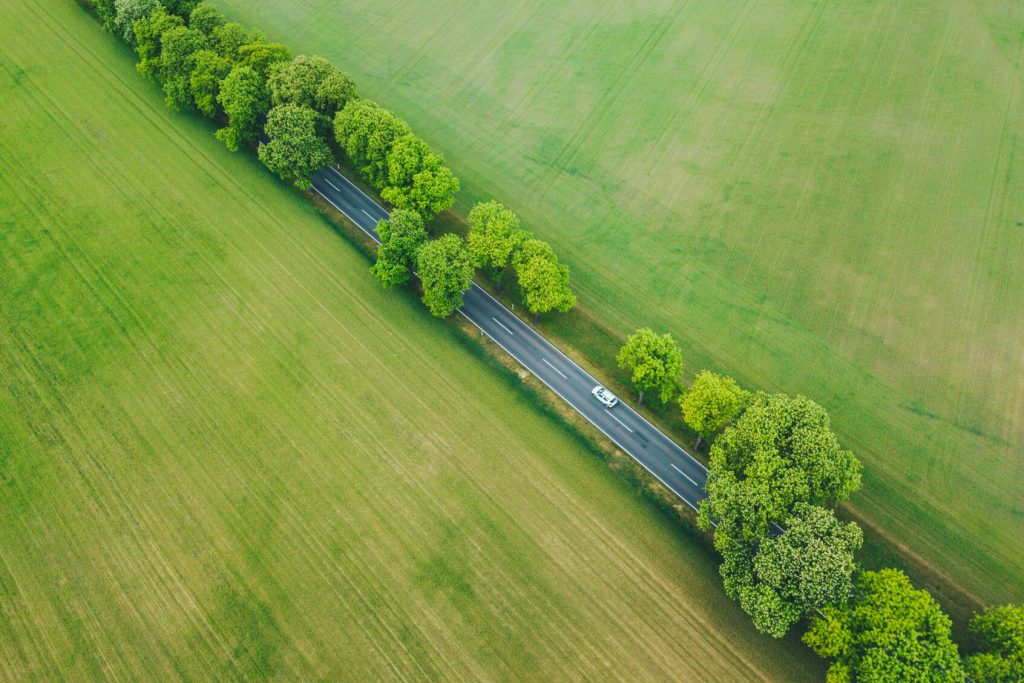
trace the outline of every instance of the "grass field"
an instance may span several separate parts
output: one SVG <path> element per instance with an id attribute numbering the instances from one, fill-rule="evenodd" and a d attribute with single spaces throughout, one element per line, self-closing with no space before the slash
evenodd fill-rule
<path id="1" fill-rule="evenodd" d="M 464 182 L 460 208 L 491 194 L 514 206 L 533 230 L 554 242 L 573 267 L 583 306 L 619 336 L 642 324 L 671 331 L 683 341 L 690 371 L 706 367 L 732 372 L 748 386 L 809 395 L 829 408 L 844 442 L 866 463 L 865 489 L 853 501 L 858 514 L 981 601 L 1024 600 L 1024 312 L 1024 68 L 1024 6 L 1015 0 L 757 3 L 601 2 L 441 2 L 216 0 L 229 14 L 267 30 L 299 50 L 324 54 L 354 75 L 363 93 L 395 109 L 447 157 Z"/>
<path id="2" fill-rule="evenodd" d="M 202 122 L 165 111 L 161 94 L 134 74 L 131 57 L 70 1 L 26 0 L 8 6 L 0 30 L 0 482 L 0 680 L 406 680 L 569 679 L 812 680 L 822 676 L 820 663 L 793 639 L 779 644 L 757 635 L 721 592 L 713 558 L 635 494 L 596 457 L 403 292 L 382 292 L 368 274 L 369 263 L 304 201 L 272 179 L 250 157 L 228 154 Z"/>

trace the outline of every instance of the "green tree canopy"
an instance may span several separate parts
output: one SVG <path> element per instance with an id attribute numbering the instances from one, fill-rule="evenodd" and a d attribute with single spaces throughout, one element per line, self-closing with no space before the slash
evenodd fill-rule
<path id="1" fill-rule="evenodd" d="M 715 533 L 738 543 L 754 542 L 766 535 L 771 522 L 779 523 L 787 517 L 796 503 L 803 502 L 819 505 L 843 500 L 860 485 L 860 464 L 853 454 L 840 448 L 825 409 L 807 398 L 759 393 L 752 399 L 740 418 L 716 439 L 711 450 L 711 466 L 706 487 L 708 498 L 701 503 L 698 519 L 703 528 L 708 528 L 712 518 L 720 524 Z"/>
<path id="2" fill-rule="evenodd" d="M 739 416 L 750 396 L 749 392 L 744 390 L 730 377 L 713 373 L 705 370 L 697 374 L 691 386 L 681 397 L 680 405 L 684 421 L 698 434 L 700 439 L 709 441 Z"/>
<path id="3" fill-rule="evenodd" d="M 803 641 L 820 655 L 834 660 L 827 677 L 828 683 L 889 683 L 893 681 L 904 683 L 962 683 L 964 675 L 957 648 L 951 637 L 951 623 L 938 604 L 926 591 L 914 589 L 906 575 L 897 570 L 888 569 L 877 572 L 864 572 L 859 578 L 855 595 L 845 605 L 825 607 L 822 617 L 814 617 Z"/>
<path id="4" fill-rule="evenodd" d="M 554 252 L 546 242 L 534 239 L 530 239 L 523 242 L 514 254 L 513 265 L 524 304 L 529 312 L 536 316 L 551 311 L 566 312 L 576 305 L 576 298 L 569 286 L 569 270 L 567 266 L 560 264 Z"/>
<path id="5" fill-rule="evenodd" d="M 239 51 L 242 46 L 258 42 L 259 37 L 251 33 L 238 22 L 227 22 L 212 29 L 210 39 L 212 46 L 219 55 L 233 62 L 238 62 L 242 61 Z"/>
<path id="6" fill-rule="evenodd" d="M 218 110 L 217 98 L 222 82 L 232 70 L 231 62 L 214 51 L 209 49 L 205 49 L 197 52 L 193 55 L 194 65 L 190 78 L 190 91 L 196 107 L 200 113 L 209 118 L 214 118 Z"/>
<path id="7" fill-rule="evenodd" d="M 404 284 L 409 281 L 410 273 L 416 262 L 418 251 L 428 239 L 421 216 L 415 212 L 396 208 L 391 214 L 389 219 L 378 223 L 377 230 L 381 243 L 377 252 L 377 262 L 370 270 L 385 288 Z"/>
<path id="8" fill-rule="evenodd" d="M 470 226 L 468 237 L 468 245 L 473 262 L 476 267 L 485 268 L 491 273 L 500 290 L 502 276 L 510 265 L 515 251 L 530 237 L 529 233 L 521 229 L 519 217 L 507 207 L 495 200 L 475 205 L 468 215 Z"/>
<path id="9" fill-rule="evenodd" d="M 116 10 L 114 4 L 114 0 L 94 0 L 94 5 L 97 14 L 106 29 L 124 39 L 123 33 L 118 34 L 115 29 Z"/>
<path id="10" fill-rule="evenodd" d="M 973 617 L 970 624 L 971 632 L 983 647 L 984 651 L 965 658 L 965 668 L 975 683 L 1018 683 L 1024 680 L 1024 605 L 1004 605 L 989 608 Z"/>
<path id="11" fill-rule="evenodd" d="M 277 63 L 269 70 L 268 83 L 274 105 L 289 103 L 311 108 L 331 119 L 339 108 L 343 107 L 347 101 L 355 96 L 355 86 L 351 79 L 341 72 L 323 57 L 299 55 L 290 61 Z"/>
<path id="12" fill-rule="evenodd" d="M 241 45 L 237 49 L 237 58 L 239 63 L 250 67 L 266 81 L 269 71 L 275 64 L 289 60 L 291 56 L 287 46 L 281 43 L 266 43 L 261 34 L 255 32 L 250 41 Z"/>
<path id="13" fill-rule="evenodd" d="M 668 402 L 678 390 L 682 368 L 682 352 L 670 333 L 658 335 L 648 328 L 641 328 L 627 338 L 616 359 L 619 367 L 632 370 L 631 380 L 634 387 L 639 392 L 639 403 L 643 403 L 645 392 L 649 390 L 657 390 L 661 402 Z"/>
<path id="14" fill-rule="evenodd" d="M 140 60 L 136 67 L 137 71 L 144 77 L 155 80 L 160 77 L 162 38 L 163 34 L 174 28 L 184 26 L 181 18 L 168 13 L 162 6 L 159 6 L 147 16 L 135 20 L 132 27 L 135 38 L 134 42 L 136 50 Z"/>
<path id="15" fill-rule="evenodd" d="M 268 115 L 265 131 L 270 141 L 259 145 L 258 156 L 263 163 L 283 180 L 292 182 L 301 189 L 309 189 L 312 174 L 329 163 L 332 157 L 326 142 L 318 133 L 318 114 L 312 109 L 291 104 L 286 104 L 272 108 Z"/>
<path id="16" fill-rule="evenodd" d="M 410 132 L 394 140 L 387 156 L 387 186 L 382 189 L 382 197 L 396 207 L 416 211 L 428 219 L 449 208 L 454 202 L 454 196 L 459 188 L 459 183 L 449 169 L 443 165 L 443 158 L 431 150 L 423 140 Z"/>
<path id="17" fill-rule="evenodd" d="M 161 5 L 158 0 L 113 0 L 114 15 L 112 28 L 113 32 L 133 48 L 137 47 L 138 41 L 134 28 L 135 21 L 150 17 Z"/>
<path id="18" fill-rule="evenodd" d="M 395 141 L 410 132 L 408 125 L 391 112 L 368 100 L 362 99 L 350 100 L 335 117 L 334 132 L 338 144 L 345 152 L 347 157 L 366 179 L 378 189 L 388 188 L 388 156 Z"/>
<path id="19" fill-rule="evenodd" d="M 200 0 L 161 0 L 164 7 L 171 13 L 184 18 L 189 16 L 195 7 L 199 4 Z"/>
<path id="20" fill-rule="evenodd" d="M 243 65 L 236 65 L 222 83 L 217 97 L 228 118 L 228 126 L 217 131 L 216 137 L 225 143 L 230 150 L 237 151 L 242 142 L 256 139 L 260 131 L 260 121 L 262 114 L 269 109 L 269 95 L 263 79 L 253 68 Z"/>
<path id="21" fill-rule="evenodd" d="M 471 287 L 473 270 L 468 251 L 462 238 L 456 234 L 448 233 L 437 239 L 430 240 L 421 246 L 417 255 L 417 270 L 423 286 L 423 301 L 433 316 L 444 318 L 463 305 L 463 294 Z"/>
<path id="22" fill-rule="evenodd" d="M 201 2 L 193 8 L 189 15 L 188 26 L 204 33 L 208 38 L 212 38 L 214 31 L 225 24 L 225 20 L 217 8 L 208 2 Z"/>
<path id="23" fill-rule="evenodd" d="M 191 92 L 191 76 L 196 63 L 196 54 L 207 48 L 207 39 L 203 33 L 195 29 L 179 26 L 164 32 L 161 37 L 160 76 L 165 94 L 166 105 L 176 110 L 192 107 L 193 103 Z"/>
<path id="24" fill-rule="evenodd" d="M 799 502 L 785 522 L 786 529 L 782 534 L 764 539 L 759 545 L 733 547 L 725 552 L 721 571 L 726 591 L 751 617 L 756 628 L 777 638 L 784 636 L 792 624 L 826 606 L 845 602 L 849 597 L 852 585 L 851 577 L 855 567 L 854 554 L 862 545 L 863 535 L 856 523 L 840 524 L 831 510 Z"/>

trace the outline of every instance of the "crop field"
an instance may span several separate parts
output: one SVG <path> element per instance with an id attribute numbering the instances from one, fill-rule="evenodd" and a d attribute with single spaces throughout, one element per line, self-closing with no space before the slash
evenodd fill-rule
<path id="1" fill-rule="evenodd" d="M 203 121 L 165 111 L 162 95 L 134 73 L 132 57 L 71 1 L 27 0 L 7 5 L 0 29 L 0 553 L 0 680 L 394 680 L 583 679 L 802 680 L 822 677 L 822 666 L 795 638 L 779 643 L 757 635 L 722 593 L 712 557 L 632 492 L 595 456 L 403 292 L 383 292 L 368 274 L 369 262 L 306 202 L 274 180 L 251 158 L 226 152 Z"/>
<path id="2" fill-rule="evenodd" d="M 865 488 L 852 505 L 874 528 L 915 553 L 936 572 L 982 601 L 1024 600 L 1024 312 L 1024 5 L 1014 0 L 923 2 L 593 2 L 455 2 L 216 0 L 227 12 L 303 50 L 327 56 L 355 77 L 363 93 L 398 111 L 447 158 L 464 183 L 460 209 L 493 195 L 517 209 L 530 229 L 551 240 L 572 266 L 583 306 L 621 337 L 642 324 L 670 331 L 683 341 L 689 371 L 708 367 L 733 373 L 749 387 L 809 395 L 827 407 L 845 443 L 866 463 Z"/>

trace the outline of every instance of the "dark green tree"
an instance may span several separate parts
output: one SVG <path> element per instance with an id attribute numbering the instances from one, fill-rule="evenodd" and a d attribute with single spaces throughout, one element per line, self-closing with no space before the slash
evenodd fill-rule
<path id="1" fill-rule="evenodd" d="M 190 91 L 196 107 L 200 113 L 209 118 L 214 118 L 218 110 L 217 98 L 222 82 L 232 70 L 231 62 L 214 51 L 209 49 L 199 50 L 194 55 L 194 65 L 190 78 Z"/>
<path id="2" fill-rule="evenodd" d="M 650 328 L 641 328 L 629 337 L 619 352 L 616 359 L 620 368 L 631 370 L 631 382 L 639 394 L 638 403 L 643 404 L 645 392 L 649 390 L 657 390 L 661 403 L 666 403 L 672 399 L 679 389 L 683 366 L 681 349 L 669 333 L 658 335 Z"/>
<path id="3" fill-rule="evenodd" d="M 223 141 L 230 150 L 237 151 L 241 143 L 256 139 L 260 133 L 260 117 L 269 109 L 269 93 L 266 88 L 264 80 L 252 67 L 239 65 L 234 67 L 222 83 L 217 98 L 228 118 L 228 126 L 217 131 L 216 135 L 219 140 Z"/>
<path id="4" fill-rule="evenodd" d="M 421 246 L 417 255 L 417 270 L 423 286 L 423 301 L 432 315 L 442 318 L 447 316 L 463 305 L 463 294 L 471 287 L 473 270 L 468 251 L 462 238 L 456 234 L 448 233 L 435 240 L 430 240 Z"/>
<path id="5" fill-rule="evenodd" d="M 213 49 L 221 56 L 234 63 L 242 61 L 239 51 L 243 45 L 249 45 L 259 40 L 259 37 L 252 34 L 237 22 L 228 22 L 212 29 L 210 39 Z"/>
<path id="6" fill-rule="evenodd" d="M 352 163 L 366 179 L 378 189 L 388 188 L 388 157 L 395 140 L 410 132 L 408 125 L 391 112 L 368 100 L 356 99 L 347 103 L 335 118 L 334 131 L 337 142 Z"/>
<path id="7" fill-rule="evenodd" d="M 861 573 L 854 596 L 845 604 L 824 608 L 822 617 L 814 617 L 803 641 L 820 655 L 833 661 L 827 677 L 828 683 L 888 683 L 898 681 L 902 683 L 963 683 L 964 672 L 956 646 L 951 637 L 951 622 L 938 604 L 926 591 L 914 589 L 906 575 L 896 569 Z"/>
<path id="8" fill-rule="evenodd" d="M 560 264 L 550 245 L 539 240 L 531 239 L 522 243 L 513 258 L 513 266 L 516 274 L 517 282 L 527 310 L 537 318 L 542 314 L 551 311 L 565 312 L 572 309 L 576 303 L 576 298 L 569 286 L 569 270 L 567 266 Z"/>
<path id="9" fill-rule="evenodd" d="M 267 43 L 257 31 L 250 41 L 241 45 L 237 49 L 237 63 L 250 67 L 266 81 L 270 69 L 276 64 L 288 61 L 291 57 L 288 47 L 281 43 Z"/>
<path id="10" fill-rule="evenodd" d="M 196 6 L 199 4 L 200 0 L 162 0 L 162 3 L 169 12 L 183 18 L 187 18 Z"/>
<path id="11" fill-rule="evenodd" d="M 154 81 L 160 78 L 162 39 L 163 34 L 173 29 L 184 25 L 181 18 L 168 13 L 159 5 L 152 13 L 145 17 L 135 20 L 132 25 L 135 38 L 135 47 L 140 60 L 136 67 L 139 74 Z"/>
<path id="12" fill-rule="evenodd" d="M 189 15 L 188 24 L 189 27 L 200 31 L 209 38 L 212 38 L 215 30 L 226 23 L 224 18 L 219 11 L 211 4 L 207 2 L 201 2 L 194 7 Z"/>
<path id="13" fill-rule="evenodd" d="M 283 180 L 292 182 L 301 189 L 309 189 L 312 174 L 329 163 L 332 157 L 327 143 L 318 133 L 318 114 L 312 109 L 291 104 L 286 104 L 272 108 L 269 113 L 265 130 L 270 142 L 259 144 L 258 155 L 263 163 Z"/>
<path id="14" fill-rule="evenodd" d="M 196 54 L 207 47 L 206 35 L 195 29 L 179 26 L 164 32 L 161 37 L 160 76 L 165 94 L 165 102 L 171 108 L 177 110 L 188 108 L 194 104 L 191 93 L 191 78 L 196 62 Z"/>
<path id="15" fill-rule="evenodd" d="M 391 212 L 390 219 L 378 222 L 377 233 L 381 240 L 377 253 L 377 261 L 371 271 L 384 287 L 402 285 L 408 282 L 411 270 L 415 265 L 419 249 L 428 241 L 428 235 L 424 228 L 423 220 L 417 212 L 396 209 Z"/>
<path id="16" fill-rule="evenodd" d="M 965 657 L 965 668 L 975 683 L 1019 683 L 1024 680 L 1024 605 L 1004 605 L 986 609 L 983 613 L 975 615 L 971 620 L 970 629 L 975 638 L 982 646 L 984 651 Z"/>
<path id="17" fill-rule="evenodd" d="M 279 63 L 273 66 L 269 73 L 268 82 L 274 106 L 289 103 L 307 107 L 317 111 L 331 120 L 339 109 L 355 96 L 355 86 L 351 79 L 341 72 L 323 57 L 299 55 L 290 61 Z"/>

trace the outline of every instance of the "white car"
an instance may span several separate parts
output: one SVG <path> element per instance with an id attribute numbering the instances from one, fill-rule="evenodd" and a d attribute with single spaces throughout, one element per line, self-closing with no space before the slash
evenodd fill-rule
<path id="1" fill-rule="evenodd" d="M 611 392 L 599 384 L 592 389 L 592 395 L 603 404 L 607 407 L 610 408 L 614 407 L 618 402 L 617 397 Z"/>

